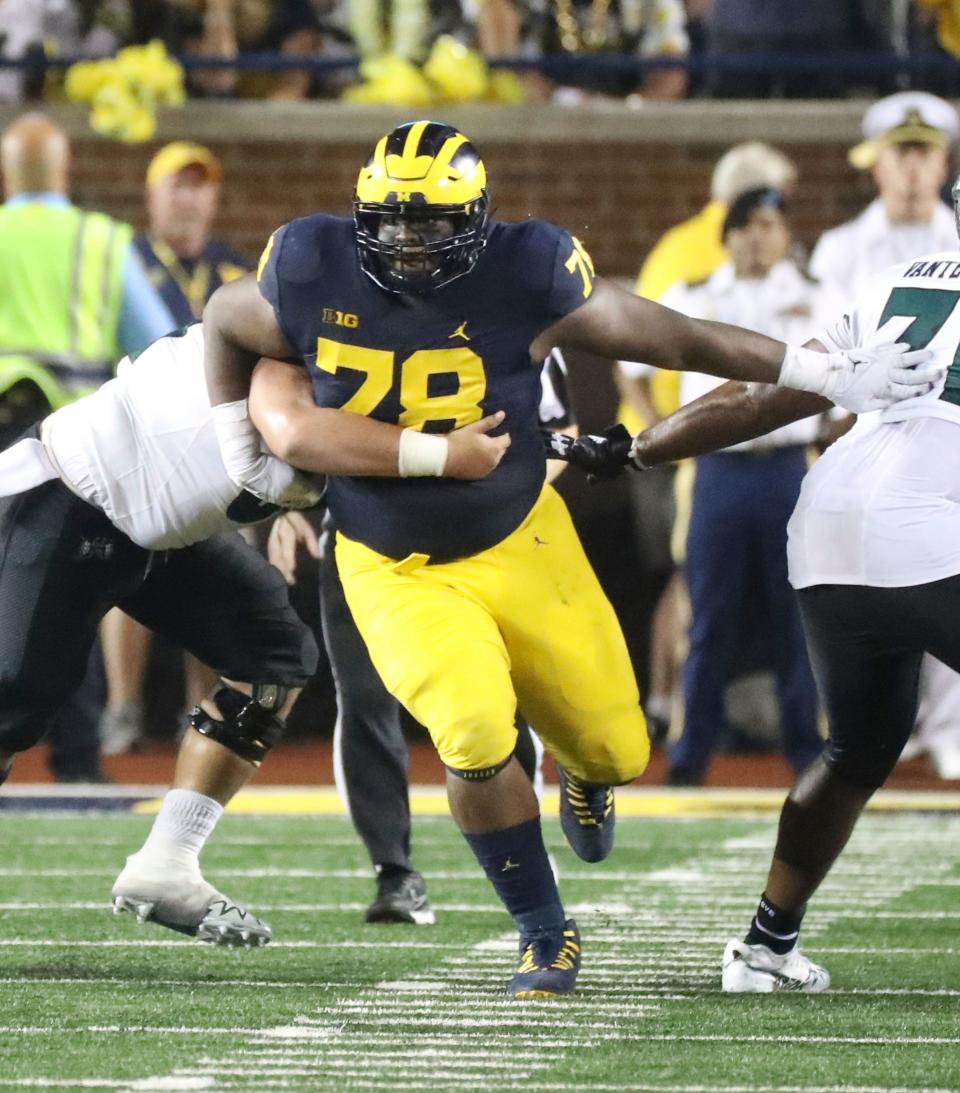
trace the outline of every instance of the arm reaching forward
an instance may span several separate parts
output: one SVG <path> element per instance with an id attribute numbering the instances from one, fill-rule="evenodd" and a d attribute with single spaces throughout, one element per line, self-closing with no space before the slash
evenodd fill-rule
<path id="1" fill-rule="evenodd" d="M 509 435 L 489 436 L 490 431 L 502 424 L 504 415 L 500 411 L 446 435 L 428 435 L 344 411 L 315 405 L 309 378 L 303 367 L 272 359 L 262 359 L 254 371 L 250 397 L 250 417 L 272 452 L 280 459 L 300 469 L 316 473 L 391 477 L 440 476 L 467 479 L 482 479 L 498 465 L 510 444 Z"/>
<path id="2" fill-rule="evenodd" d="M 928 393 L 941 374 L 940 368 L 926 363 L 933 357 L 927 350 L 911 351 L 907 345 L 882 346 L 872 350 L 856 349 L 830 353 L 790 345 L 738 327 L 690 318 L 597 278 L 587 301 L 555 323 L 535 339 L 530 351 L 539 359 L 552 344 L 577 347 L 611 359 L 642 361 L 672 370 L 704 372 L 730 379 L 761 382 L 819 394 L 855 414 L 888 406 L 891 402 Z"/>
<path id="3" fill-rule="evenodd" d="M 770 385 L 732 381 L 687 404 L 635 438 L 630 453 L 633 462 L 642 469 L 719 450 L 763 435 L 783 426 L 830 409 L 832 404 L 821 396 Z"/>

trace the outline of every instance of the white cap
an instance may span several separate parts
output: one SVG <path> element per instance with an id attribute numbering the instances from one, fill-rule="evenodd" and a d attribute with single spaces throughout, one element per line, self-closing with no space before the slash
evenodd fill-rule
<path id="1" fill-rule="evenodd" d="M 905 91 L 880 99 L 868 108 L 862 122 L 862 130 L 865 140 L 851 149 L 848 155 L 851 164 L 861 169 L 868 169 L 875 164 L 880 149 L 885 145 L 901 143 L 930 143 L 945 149 L 955 140 L 960 130 L 960 118 L 951 104 L 932 94 L 920 91 Z"/>
<path id="2" fill-rule="evenodd" d="M 727 151 L 716 164 L 711 179 L 711 198 L 729 205 L 741 194 L 749 190 L 761 187 L 770 187 L 781 190 L 789 188 L 796 182 L 797 169 L 793 162 L 780 151 L 760 141 L 754 141 L 736 145 Z"/>

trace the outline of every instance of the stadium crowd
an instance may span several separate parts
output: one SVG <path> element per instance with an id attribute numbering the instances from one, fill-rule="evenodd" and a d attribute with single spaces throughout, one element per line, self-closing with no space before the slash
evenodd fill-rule
<path id="1" fill-rule="evenodd" d="M 674 99 L 695 95 L 722 97 L 815 97 L 888 92 L 911 85 L 951 95 L 959 88 L 955 69 L 944 63 L 960 46 L 955 7 L 947 0 L 818 0 L 800 5 L 784 0 L 138 0 L 5 0 L 0 6 L 0 58 L 19 64 L 2 71 L 0 97 L 9 101 L 57 94 L 57 58 L 104 58 L 124 47 L 157 41 L 188 65 L 187 86 L 190 96 L 294 99 L 343 96 L 351 101 L 424 105 L 432 101 L 555 101 L 572 106 L 589 98 Z M 216 68 L 196 64 L 201 57 L 216 62 Z M 299 57 L 316 63 L 298 69 Z"/>

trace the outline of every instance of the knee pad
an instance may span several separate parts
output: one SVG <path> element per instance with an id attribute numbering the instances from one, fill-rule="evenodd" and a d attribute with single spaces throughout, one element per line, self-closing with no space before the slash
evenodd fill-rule
<path id="1" fill-rule="evenodd" d="M 471 782 L 484 782 L 493 778 L 507 766 L 513 757 L 512 753 L 496 765 L 479 769 L 462 769 L 446 766 L 447 771 L 460 779 Z"/>
<path id="2" fill-rule="evenodd" d="M 260 765 L 270 749 L 283 735 L 285 724 L 275 711 L 282 708 L 289 692 L 288 687 L 272 684 L 256 684 L 251 697 L 225 685 L 219 687 L 211 697 L 222 715 L 222 721 L 209 716 L 201 706 L 194 707 L 190 715 L 190 726 L 204 736 L 214 740 L 251 764 Z"/>

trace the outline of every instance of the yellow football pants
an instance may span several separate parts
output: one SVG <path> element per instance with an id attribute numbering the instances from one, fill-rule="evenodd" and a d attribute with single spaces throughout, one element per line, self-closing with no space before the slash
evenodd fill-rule
<path id="1" fill-rule="evenodd" d="M 649 746 L 635 678 L 618 621 L 584 553 L 564 503 L 551 487 L 546 487 L 523 524 L 496 546 L 463 560 L 429 566 L 423 554 L 396 561 L 338 534 L 336 556 L 346 598 L 373 661 L 388 690 L 428 729 L 443 763 L 457 770 L 481 770 L 495 766 L 512 754 L 516 741 L 514 718 L 517 703 L 555 759 L 583 781 L 619 785 L 639 776 L 648 762 Z"/>

